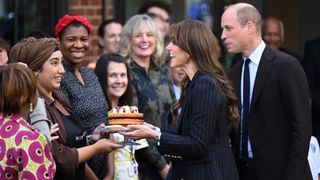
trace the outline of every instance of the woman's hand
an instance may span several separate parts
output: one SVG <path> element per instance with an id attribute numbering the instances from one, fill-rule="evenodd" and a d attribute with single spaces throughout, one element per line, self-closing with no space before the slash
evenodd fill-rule
<path id="1" fill-rule="evenodd" d="M 91 145 L 94 146 L 99 153 L 109 153 L 118 148 L 120 148 L 124 147 L 124 146 L 107 139 L 100 139 L 102 140 L 98 140 L 95 144 Z"/>
<path id="2" fill-rule="evenodd" d="M 149 123 L 145 122 L 144 123 L 143 125 L 144 125 L 152 129 L 155 129 L 157 127 Z"/>
<path id="3" fill-rule="evenodd" d="M 171 162 L 170 164 L 166 164 L 164 168 L 160 171 L 158 172 L 160 176 L 161 176 L 163 180 L 167 179 L 168 174 L 171 167 Z"/>
<path id="4" fill-rule="evenodd" d="M 156 138 L 158 136 L 158 132 L 152 128 L 151 128 L 150 124 L 145 124 L 141 125 L 128 125 L 127 128 L 131 129 L 134 131 L 126 132 L 119 132 L 123 135 L 127 137 L 133 138 L 134 139 L 151 138 Z M 154 127 L 153 125 L 152 127 Z"/>
<path id="5" fill-rule="evenodd" d="M 57 132 L 59 129 L 58 124 L 56 123 L 52 125 L 51 128 L 51 141 L 55 140 L 59 138 L 59 136 L 53 136 L 53 134 Z"/>
<path id="6" fill-rule="evenodd" d="M 105 124 L 101 124 L 95 128 L 92 133 L 90 139 L 90 143 L 92 144 L 96 142 L 101 139 L 105 138 L 109 138 L 110 131 L 109 133 L 105 128 Z"/>

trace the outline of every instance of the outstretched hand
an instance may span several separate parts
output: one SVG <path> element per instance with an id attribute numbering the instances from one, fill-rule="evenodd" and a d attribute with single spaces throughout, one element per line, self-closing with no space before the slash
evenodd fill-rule
<path id="1" fill-rule="evenodd" d="M 116 149 L 124 147 L 124 146 L 110 140 L 106 139 L 100 139 L 102 140 L 98 140 L 94 145 L 99 151 L 99 152 L 104 153 L 109 153 Z"/>
<path id="2" fill-rule="evenodd" d="M 110 132 L 109 132 L 105 129 L 105 125 L 104 124 L 100 124 L 100 125 L 96 127 L 93 131 L 91 135 L 90 141 L 92 141 L 92 143 L 96 142 L 101 139 L 105 138 L 109 138 L 109 136 Z"/>
<path id="3" fill-rule="evenodd" d="M 157 131 L 150 127 L 150 124 L 146 125 L 145 124 L 143 125 L 129 125 L 126 127 L 134 131 L 126 132 L 119 132 L 123 135 L 127 137 L 133 138 L 134 139 L 151 138 L 156 138 L 157 134 Z"/>

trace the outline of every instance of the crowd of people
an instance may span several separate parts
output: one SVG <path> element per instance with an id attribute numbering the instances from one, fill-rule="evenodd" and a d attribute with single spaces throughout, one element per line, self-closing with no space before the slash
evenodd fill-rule
<path id="1" fill-rule="evenodd" d="M 147 1 L 124 25 L 115 19 L 109 19 L 101 23 L 98 29 L 99 43 L 102 53 L 95 63 L 85 64 L 87 51 L 90 47 L 90 38 L 92 27 L 86 17 L 81 16 L 65 15 L 59 19 L 55 27 L 55 37 L 51 37 L 48 33 L 35 31 L 11 47 L 5 39 L 0 39 L 0 179 L 101 179 L 138 180 L 174 179 L 261 180 L 303 180 L 320 179 L 320 153 L 318 141 L 320 137 L 319 104 L 319 64 L 320 58 L 319 39 L 307 43 L 303 58 L 283 48 L 284 36 L 284 28 L 280 19 L 273 17 L 263 19 L 255 7 L 246 3 L 233 4 L 227 7 L 221 17 L 222 34 L 217 38 L 208 25 L 198 20 L 186 20 L 170 25 L 171 7 L 164 1 Z M 124 105 L 137 106 L 140 112 L 144 114 L 144 125 L 127 125 L 130 130 L 112 133 L 108 130 L 108 111 L 115 107 Z M 224 47 L 230 53 L 234 54 L 232 66 L 227 72 L 221 59 Z M 118 143 L 122 139 L 128 139 L 131 143 Z"/>

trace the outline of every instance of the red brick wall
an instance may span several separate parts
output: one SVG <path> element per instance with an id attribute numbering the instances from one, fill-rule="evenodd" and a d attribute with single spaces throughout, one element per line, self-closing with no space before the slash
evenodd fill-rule
<path id="1" fill-rule="evenodd" d="M 98 33 L 97 31 L 100 24 L 104 19 L 103 18 L 103 13 L 105 13 L 105 18 L 109 18 L 113 17 L 113 6 L 113 0 L 71 0 L 70 9 L 70 15 L 81 15 L 87 17 L 93 29 L 93 32 L 91 36 L 90 50 L 87 54 L 87 60 L 91 61 L 97 59 L 97 58 L 101 53 L 101 52 L 98 46 Z M 105 11 L 107 12 L 103 12 L 103 1 L 105 1 Z"/>

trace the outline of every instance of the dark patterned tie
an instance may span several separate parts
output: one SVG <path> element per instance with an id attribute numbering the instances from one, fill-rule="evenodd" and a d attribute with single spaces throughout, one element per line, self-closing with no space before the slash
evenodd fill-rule
<path id="1" fill-rule="evenodd" d="M 245 62 L 244 72 L 243 81 L 243 103 L 242 126 L 242 158 L 245 160 L 249 159 L 248 158 L 248 134 L 247 121 L 249 112 L 250 98 L 250 78 L 249 67 L 250 59 L 246 59 Z"/>

